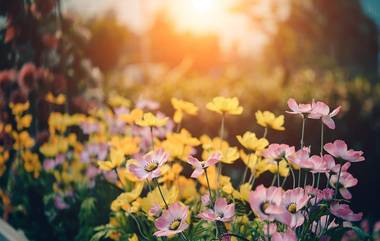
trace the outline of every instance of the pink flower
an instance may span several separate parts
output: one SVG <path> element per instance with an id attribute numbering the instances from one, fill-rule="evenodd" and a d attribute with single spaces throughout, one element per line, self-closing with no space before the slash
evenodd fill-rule
<path id="1" fill-rule="evenodd" d="M 335 216 L 339 218 L 341 218 L 347 221 L 353 222 L 358 221 L 362 219 L 362 213 L 358 213 L 356 214 L 350 209 L 349 205 L 345 204 L 333 203 L 330 207 L 330 212 Z"/>
<path id="2" fill-rule="evenodd" d="M 282 158 L 287 158 L 295 152 L 295 148 L 293 147 L 291 147 L 285 144 L 270 144 L 267 149 L 263 151 L 263 156 L 267 159 L 271 161 L 278 161 L 284 159 Z"/>
<path id="3" fill-rule="evenodd" d="M 326 188 L 322 190 L 315 188 L 314 188 L 311 186 L 306 186 L 305 188 L 305 192 L 312 198 L 311 200 L 313 204 L 319 203 L 319 202 L 323 200 L 327 200 L 327 201 L 332 199 L 334 194 L 334 189 L 328 188 Z"/>
<path id="4" fill-rule="evenodd" d="M 177 202 L 171 205 L 170 205 L 168 209 L 163 211 L 162 215 L 155 221 L 155 227 L 159 230 L 154 233 L 154 235 L 159 237 L 164 236 L 170 236 L 179 233 L 183 232 L 189 226 L 186 220 L 187 220 L 188 212 L 188 207 L 184 206 Z"/>
<path id="5" fill-rule="evenodd" d="M 310 149 L 308 148 L 304 148 L 302 149 L 301 149 L 291 155 L 290 155 L 288 159 L 293 163 L 300 167 L 300 168 L 307 169 L 312 169 L 314 165 L 313 164 L 310 158 Z"/>
<path id="6" fill-rule="evenodd" d="M 223 198 L 218 198 L 215 203 L 214 210 L 210 209 L 208 209 L 199 214 L 198 217 L 205 220 L 210 221 L 215 221 L 230 222 L 235 214 L 235 206 L 232 202 L 232 204 L 227 204 L 227 201 Z"/>
<path id="7" fill-rule="evenodd" d="M 330 107 L 323 102 L 319 101 L 317 102 L 313 102 L 312 105 L 312 109 L 308 117 L 312 119 L 321 119 L 324 124 L 329 128 L 331 129 L 335 129 L 335 123 L 332 118 L 338 114 L 341 108 L 341 106 L 340 106 L 335 109 L 330 113 Z"/>
<path id="8" fill-rule="evenodd" d="M 209 206 L 210 204 L 210 196 L 209 194 L 205 194 L 201 196 L 201 201 L 203 206 Z"/>
<path id="9" fill-rule="evenodd" d="M 330 183 L 334 188 L 338 187 L 339 189 L 339 191 L 343 198 L 347 199 L 351 199 L 352 197 L 351 193 L 349 192 L 348 188 L 356 186 L 358 182 L 359 181 L 350 174 L 351 173 L 346 172 L 342 172 L 339 177 L 339 184 L 337 183 L 338 181 L 338 175 L 332 175 L 330 179 Z"/>
<path id="10" fill-rule="evenodd" d="M 288 103 L 288 107 L 292 110 L 290 111 L 286 111 L 287 113 L 292 114 L 298 114 L 304 117 L 304 115 L 302 114 L 311 113 L 309 112 L 313 109 L 312 108 L 311 104 L 299 104 L 292 98 L 290 98 L 287 103 Z"/>
<path id="11" fill-rule="evenodd" d="M 160 205 L 158 204 L 154 204 L 149 210 L 149 215 L 155 218 L 159 218 L 162 214 L 162 209 Z"/>
<path id="12" fill-rule="evenodd" d="M 132 173 L 141 180 L 152 180 L 152 179 L 160 176 L 160 169 L 163 164 L 168 160 L 169 155 L 162 150 L 164 149 L 160 149 L 157 151 L 151 152 L 143 156 L 142 158 L 137 160 L 137 163 L 132 163 L 134 164 L 129 165 L 129 171 Z"/>
<path id="13" fill-rule="evenodd" d="M 89 163 L 92 161 L 96 162 L 97 161 L 103 161 L 106 159 L 108 152 L 108 145 L 104 143 L 89 143 L 91 144 L 87 144 L 84 150 L 81 154 L 80 157 L 81 162 L 85 163 Z"/>
<path id="14" fill-rule="evenodd" d="M 366 159 L 361 155 L 363 155 L 363 151 L 357 151 L 350 149 L 348 150 L 347 144 L 342 140 L 336 140 L 332 143 L 328 143 L 324 145 L 324 149 L 330 154 L 336 158 L 338 158 L 351 162 L 358 162 L 363 161 Z"/>
<path id="15" fill-rule="evenodd" d="M 271 241 L 297 241 L 297 237 L 294 231 L 290 229 L 289 229 L 284 233 L 277 232 L 272 235 L 272 237 Z"/>
<path id="16" fill-rule="evenodd" d="M 251 208 L 256 215 L 263 220 L 267 220 L 271 221 L 275 220 L 272 214 L 280 213 L 284 210 L 280 206 L 283 192 L 282 188 L 277 187 L 273 187 L 265 188 L 262 184 L 256 188 L 256 191 L 251 191 L 249 195 L 249 203 Z"/>
<path id="17" fill-rule="evenodd" d="M 335 161 L 333 157 L 330 155 L 326 154 L 323 156 L 313 155 L 310 159 L 311 162 L 313 166 L 311 172 L 314 173 L 326 173 L 333 169 L 335 166 Z"/>
<path id="18" fill-rule="evenodd" d="M 284 193 L 282 197 L 281 203 L 280 205 L 283 210 L 280 214 L 274 214 L 275 219 L 282 223 L 287 225 L 292 228 L 298 227 L 303 224 L 304 220 L 304 216 L 303 216 L 300 211 L 307 203 L 310 197 L 306 193 L 304 189 L 300 188 L 294 188 L 296 189 L 289 190 Z"/>
<path id="19" fill-rule="evenodd" d="M 220 152 L 216 152 L 212 154 L 211 154 L 207 160 L 203 162 L 199 161 L 198 159 L 191 156 L 189 156 L 189 158 L 188 163 L 192 165 L 195 169 L 192 174 L 191 176 L 192 178 L 196 178 L 203 174 L 205 168 L 209 167 L 214 165 L 220 161 L 222 156 Z"/>

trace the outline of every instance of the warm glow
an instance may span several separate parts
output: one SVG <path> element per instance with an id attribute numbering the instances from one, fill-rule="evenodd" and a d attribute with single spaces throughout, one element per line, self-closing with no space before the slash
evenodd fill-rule
<path id="1" fill-rule="evenodd" d="M 183 30 L 187 31 L 188 30 L 195 32 L 218 32 L 223 26 L 223 20 L 228 13 L 227 7 L 227 1 L 221 0 L 172 0 L 168 7 L 171 19 L 176 22 L 178 27 Z"/>

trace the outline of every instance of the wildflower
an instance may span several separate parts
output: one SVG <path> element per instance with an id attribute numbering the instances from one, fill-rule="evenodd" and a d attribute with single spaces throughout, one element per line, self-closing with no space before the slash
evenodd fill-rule
<path id="1" fill-rule="evenodd" d="M 13 115 L 18 116 L 16 115 L 20 115 L 24 112 L 30 108 L 30 104 L 27 100 L 26 102 L 19 103 L 15 103 L 11 102 L 9 105 L 10 109 L 11 108 Z"/>
<path id="2" fill-rule="evenodd" d="M 125 137 L 113 136 L 110 141 L 109 143 L 112 148 L 117 149 L 123 152 L 124 155 L 129 156 L 133 155 L 139 152 L 139 150 L 140 138 L 136 137 L 126 136 Z"/>
<path id="3" fill-rule="evenodd" d="M 41 164 L 39 160 L 38 155 L 29 151 L 27 151 L 23 153 L 22 157 L 24 161 L 24 167 L 27 172 L 33 173 L 33 177 L 35 178 L 39 177 L 41 169 Z"/>
<path id="4" fill-rule="evenodd" d="M 118 167 L 121 166 L 125 159 L 123 152 L 120 150 L 119 150 L 112 148 L 110 152 L 110 160 L 108 161 L 98 161 L 97 164 L 98 164 L 100 169 L 105 171 L 109 171 Z"/>
<path id="5" fill-rule="evenodd" d="M 267 170 L 274 174 L 279 173 L 280 176 L 285 177 L 289 175 L 289 169 L 288 164 L 285 160 L 281 160 L 281 161 L 277 163 L 273 162 L 267 162 L 266 170 Z"/>
<path id="6" fill-rule="evenodd" d="M 249 202 L 250 206 L 253 211 L 260 219 L 265 220 L 273 221 L 275 217 L 271 214 L 281 213 L 283 211 L 280 207 L 283 192 L 282 188 L 277 187 L 273 187 L 265 188 L 262 184 L 255 189 L 255 191 L 250 191 L 249 198 Z"/>
<path id="7" fill-rule="evenodd" d="M 220 187 L 223 189 L 223 187 L 230 186 L 231 182 L 230 181 L 230 177 L 221 175 L 220 176 L 218 181 L 218 174 L 215 166 L 209 166 L 207 170 L 208 177 L 211 189 L 214 190 Z M 207 187 L 207 181 L 204 173 L 200 176 L 199 176 L 198 180 L 202 186 Z M 220 186 L 217 185 L 220 184 Z"/>
<path id="8" fill-rule="evenodd" d="M 48 102 L 52 104 L 58 105 L 62 105 L 66 102 L 66 98 L 65 95 L 61 94 L 56 95 L 58 96 L 54 96 L 52 92 L 48 92 L 48 94 L 46 94 L 45 99 Z"/>
<path id="9" fill-rule="evenodd" d="M 211 111 L 224 115 L 226 114 L 235 115 L 240 115 L 243 111 L 243 107 L 239 105 L 239 100 L 235 97 L 231 98 L 221 97 L 215 97 L 211 102 L 207 103 L 206 108 Z"/>
<path id="10" fill-rule="evenodd" d="M 336 116 L 339 112 L 341 108 L 341 106 L 340 106 L 335 109 L 330 113 L 330 107 L 323 102 L 319 101 L 317 102 L 313 102 L 312 105 L 312 109 L 309 115 L 308 114 L 308 118 L 315 119 L 321 119 L 321 120 L 327 127 L 331 129 L 335 129 L 335 123 L 332 117 Z"/>
<path id="11" fill-rule="evenodd" d="M 292 110 L 290 111 L 285 111 L 290 114 L 294 114 L 301 115 L 303 118 L 304 116 L 304 114 L 309 113 L 312 109 L 312 108 L 311 104 L 299 104 L 292 98 L 290 98 L 287 103 L 288 103 L 288 107 Z"/>
<path id="12" fill-rule="evenodd" d="M 277 117 L 274 114 L 274 113 L 267 111 L 261 112 L 263 111 L 257 111 L 255 114 L 257 122 L 259 125 L 266 128 L 269 127 L 275 130 L 281 131 L 285 130 L 284 126 L 284 117 L 285 116 L 281 115 Z"/>
<path id="13" fill-rule="evenodd" d="M 335 165 L 335 161 L 333 157 L 331 155 L 327 154 L 326 154 L 322 156 L 314 155 L 310 157 L 310 160 L 313 165 L 311 172 L 314 173 L 326 173 L 330 171 Z"/>
<path id="14" fill-rule="evenodd" d="M 159 237 L 164 236 L 169 236 L 183 232 L 189 226 L 187 222 L 188 212 L 188 207 L 184 206 L 177 202 L 177 203 L 170 205 L 168 209 L 163 211 L 162 215 L 155 221 L 155 227 L 159 230 L 154 233 L 154 235 Z"/>
<path id="15" fill-rule="evenodd" d="M 246 148 L 251 150 L 252 151 L 261 151 L 265 149 L 269 144 L 268 140 L 264 138 L 262 138 L 258 139 L 254 133 L 250 132 L 245 132 L 243 136 L 236 136 L 241 145 L 242 145 Z"/>
<path id="16" fill-rule="evenodd" d="M 285 144 L 270 144 L 267 149 L 264 150 L 262 154 L 267 160 L 274 161 L 279 161 L 285 158 L 287 159 L 295 152 L 295 148 L 293 147 L 291 147 Z"/>
<path id="17" fill-rule="evenodd" d="M 81 159 L 81 161 L 85 163 L 89 163 L 92 161 L 103 161 L 106 159 L 108 152 L 108 145 L 104 143 L 90 143 L 86 145 L 84 151 L 82 151 L 80 155 Z"/>
<path id="18" fill-rule="evenodd" d="M 358 213 L 356 214 L 350 209 L 349 205 L 345 204 L 333 203 L 330 207 L 330 212 L 335 216 L 342 219 L 347 221 L 354 222 L 358 221 L 362 219 L 362 213 Z"/>
<path id="19" fill-rule="evenodd" d="M 118 117 L 118 119 L 125 122 L 129 124 L 133 124 L 135 123 L 142 118 L 144 113 L 143 112 L 141 109 L 135 108 L 137 109 L 133 109 L 131 112 L 127 113 L 120 114 Z"/>
<path id="20" fill-rule="evenodd" d="M 334 188 L 338 188 L 339 192 L 342 196 L 342 197 L 346 199 L 350 199 L 353 197 L 348 189 L 348 188 L 356 186 L 358 182 L 359 181 L 350 174 L 351 173 L 346 172 L 342 172 L 339 177 L 339 184 L 338 181 L 338 175 L 332 175 L 330 179 L 330 183 Z"/>
<path id="21" fill-rule="evenodd" d="M 130 241 L 139 241 L 138 236 L 135 234 L 134 234 L 127 240 Z"/>
<path id="22" fill-rule="evenodd" d="M 294 188 L 296 189 L 288 190 L 283 194 L 280 206 L 284 209 L 280 214 L 274 214 L 275 218 L 282 223 L 287 225 L 292 228 L 296 228 L 303 224 L 304 220 L 304 216 L 300 211 L 308 202 L 309 198 L 304 189 L 300 188 Z"/>
<path id="23" fill-rule="evenodd" d="M 229 147 L 225 149 L 223 149 L 221 150 L 222 154 L 221 162 L 227 164 L 233 164 L 239 157 L 239 153 L 237 148 L 235 147 Z"/>
<path id="24" fill-rule="evenodd" d="M 305 169 L 311 169 L 315 166 L 310 158 L 310 152 L 309 148 L 303 148 L 294 153 L 290 155 L 289 154 L 288 160 L 292 162 L 292 164 L 296 164 L 297 166 L 297 167 Z"/>
<path id="25" fill-rule="evenodd" d="M 164 149 L 159 149 L 158 151 L 154 151 L 149 153 L 145 155 L 140 159 L 139 159 L 134 163 L 129 165 L 129 171 L 132 173 L 141 180 L 152 180 L 152 179 L 160 176 L 161 174 L 160 169 L 165 162 L 167 162 L 169 155 L 162 150 Z"/>
<path id="26" fill-rule="evenodd" d="M 130 106 L 131 102 L 131 101 L 121 96 L 117 95 L 113 95 L 108 98 L 108 103 L 111 107 L 115 108 L 120 107 L 126 107 L 126 108 Z"/>
<path id="27" fill-rule="evenodd" d="M 143 189 L 144 184 L 141 182 L 134 184 L 133 190 L 132 188 L 129 192 L 125 192 L 121 194 L 113 201 L 111 205 L 111 209 L 114 211 L 117 211 L 121 209 L 121 208 L 125 211 L 130 211 L 131 206 L 130 205 L 131 203 L 137 199 L 140 195 Z"/>
<path id="28" fill-rule="evenodd" d="M 336 158 L 345 160 L 351 162 L 358 162 L 363 161 L 366 159 L 361 155 L 363 155 L 363 151 L 357 151 L 350 149 L 348 150 L 347 144 L 342 140 L 336 140 L 332 143 L 328 143 L 324 145 L 324 149 L 330 154 Z"/>
<path id="29" fill-rule="evenodd" d="M 210 221 L 215 221 L 230 222 L 234 216 L 235 214 L 235 206 L 233 203 L 228 205 L 226 199 L 222 198 L 218 198 L 215 202 L 215 205 L 213 209 L 208 209 L 199 214 L 198 217 L 205 220 Z"/>
<path id="30" fill-rule="evenodd" d="M 149 112 L 143 114 L 142 118 L 136 121 L 136 124 L 143 127 L 159 127 L 163 126 L 167 124 L 168 120 L 167 118 L 160 118 Z"/>
<path id="31" fill-rule="evenodd" d="M 197 178 L 202 174 L 204 173 L 204 169 L 205 169 L 210 166 L 213 166 L 221 160 L 221 153 L 219 152 L 215 152 L 209 156 L 207 160 L 202 162 L 198 160 L 198 159 L 191 156 L 189 156 L 188 163 L 194 167 L 195 169 L 192 174 L 191 177 L 193 178 Z"/>
<path id="32" fill-rule="evenodd" d="M 156 218 L 160 217 L 162 215 L 162 211 L 163 211 L 160 205 L 158 204 L 154 204 L 149 210 L 148 214 L 153 217 Z"/>
<path id="33" fill-rule="evenodd" d="M 176 180 L 176 184 L 178 187 L 179 193 L 179 197 L 181 200 L 185 200 L 187 202 L 194 200 L 197 197 L 198 193 L 197 189 L 196 188 L 196 183 L 193 179 L 189 179 L 183 176 L 179 176 Z"/>
<path id="34" fill-rule="evenodd" d="M 196 115 L 198 111 L 198 107 L 196 107 L 193 103 L 177 99 L 178 98 L 172 98 L 171 101 L 172 106 L 174 107 L 175 111 L 173 119 L 175 123 L 179 123 L 182 121 L 184 113 L 191 115 Z"/>
<path id="35" fill-rule="evenodd" d="M 161 205 L 159 206 L 163 208 L 165 207 L 165 203 L 163 201 L 159 191 L 158 187 L 157 187 L 147 194 L 147 196 L 141 199 L 141 208 L 144 212 L 148 213 L 151 208 L 155 205 Z M 161 188 L 162 193 L 165 198 L 166 201 L 169 205 L 178 201 L 179 193 L 178 187 L 175 185 L 169 188 L 165 185 L 164 184 Z"/>
<path id="36" fill-rule="evenodd" d="M 252 188 L 252 185 L 249 183 L 245 183 L 241 185 L 240 184 L 239 193 L 238 191 L 234 191 L 233 193 L 233 197 L 237 199 L 242 199 L 240 200 L 247 201 L 248 203 L 249 198 L 249 194 Z"/>
<path id="37" fill-rule="evenodd" d="M 17 81 L 18 85 L 19 85 L 22 92 L 26 94 L 33 90 L 37 87 L 37 70 L 36 66 L 32 63 L 25 63 L 19 72 L 18 78 Z"/>
<path id="38" fill-rule="evenodd" d="M 285 233 L 275 232 L 272 236 L 271 240 L 274 241 L 297 241 L 297 237 L 294 231 L 290 229 L 288 229 Z"/>

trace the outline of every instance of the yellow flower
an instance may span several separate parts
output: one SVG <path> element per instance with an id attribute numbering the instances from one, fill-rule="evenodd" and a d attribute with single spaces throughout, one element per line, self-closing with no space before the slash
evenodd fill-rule
<path id="1" fill-rule="evenodd" d="M 45 100 L 50 103 L 53 104 L 59 105 L 63 105 L 65 103 L 66 99 L 65 95 L 61 94 L 59 94 L 56 96 L 54 96 L 52 92 L 47 92 L 49 93 L 45 96 Z"/>
<path id="2" fill-rule="evenodd" d="M 101 170 L 108 171 L 112 170 L 120 166 L 121 166 L 125 159 L 123 151 L 113 148 L 111 148 L 110 155 L 110 160 L 108 161 L 99 161 L 97 162 Z"/>
<path id="3" fill-rule="evenodd" d="M 277 163 L 270 163 L 268 167 L 269 171 L 275 174 L 279 172 L 280 176 L 281 176 L 285 177 L 289 175 L 289 169 L 288 164 L 285 160 L 281 160 L 278 166 Z"/>
<path id="4" fill-rule="evenodd" d="M 243 112 L 243 107 L 239 106 L 239 102 L 237 98 L 235 97 L 231 98 L 219 97 L 215 97 L 211 102 L 207 103 L 206 107 L 208 110 L 216 112 L 220 114 L 224 114 L 239 115 Z"/>
<path id="5" fill-rule="evenodd" d="M 218 188 L 218 176 L 217 171 L 215 166 L 211 166 L 207 168 L 208 179 L 209 177 L 210 188 L 214 190 Z M 225 185 L 228 190 L 230 182 L 230 177 L 221 175 L 220 178 L 220 183 L 221 187 L 225 187 Z M 202 185 L 207 188 L 207 181 L 204 173 L 198 179 L 201 185 Z"/>
<path id="6" fill-rule="evenodd" d="M 23 131 L 19 133 L 14 131 L 13 133 L 12 131 L 12 135 L 15 141 L 16 142 L 12 145 L 15 150 L 28 149 L 34 146 L 35 142 L 33 138 L 31 137 L 27 131 Z"/>
<path id="7" fill-rule="evenodd" d="M 40 172 L 41 168 L 41 164 L 39 160 L 38 155 L 29 151 L 25 151 L 22 156 L 24 163 L 24 167 L 27 172 L 33 173 L 33 177 L 35 178 L 39 177 Z"/>
<path id="8" fill-rule="evenodd" d="M 168 118 L 160 118 L 149 112 L 148 113 L 144 113 L 144 114 L 141 119 L 138 120 L 137 119 L 136 124 L 143 127 L 158 127 L 163 126 L 167 124 Z"/>
<path id="9" fill-rule="evenodd" d="M 221 161 L 222 163 L 231 164 L 235 162 L 239 157 L 239 153 L 237 148 L 235 147 L 230 147 L 228 143 L 228 142 L 225 141 L 218 137 L 212 139 L 204 134 L 200 139 L 204 150 L 202 154 L 202 156 L 203 160 L 207 160 L 208 156 L 212 153 L 216 151 L 220 151 L 222 153 L 222 157 Z"/>
<path id="10" fill-rule="evenodd" d="M 8 160 L 10 156 L 9 151 L 5 150 L 3 146 L 0 146 L 0 178 L 3 175 L 6 169 L 6 163 Z"/>
<path id="11" fill-rule="evenodd" d="M 128 136 L 124 137 L 114 136 L 111 138 L 110 145 L 115 149 L 117 149 L 123 152 L 124 155 L 131 155 L 135 154 L 140 151 L 139 150 L 140 138 L 136 137 L 132 137 Z"/>
<path id="12" fill-rule="evenodd" d="M 24 112 L 29 109 L 30 105 L 30 103 L 29 102 L 26 102 L 22 103 L 10 103 L 9 106 L 12 110 L 12 112 L 15 116 L 20 115 Z"/>
<path id="13" fill-rule="evenodd" d="M 131 203 L 137 199 L 140 195 L 143 189 L 144 184 L 141 182 L 137 183 L 136 182 L 134 189 L 133 189 L 129 192 L 125 192 L 119 195 L 111 204 L 111 210 L 116 211 L 120 211 L 118 210 L 123 209 L 125 211 L 131 211 L 131 206 L 132 208 L 134 206 L 129 204 Z M 136 206 L 137 202 L 135 205 Z"/>
<path id="14" fill-rule="evenodd" d="M 136 234 L 134 234 L 127 240 L 130 241 L 139 241 L 139 240 Z"/>
<path id="15" fill-rule="evenodd" d="M 243 136 L 236 136 L 241 145 L 245 146 L 244 147 L 253 151 L 260 151 L 264 150 L 269 143 L 267 139 L 263 138 L 258 139 L 254 133 L 250 132 L 245 132 Z"/>
<path id="16" fill-rule="evenodd" d="M 243 151 L 241 149 L 240 154 L 240 156 L 242 160 L 245 164 L 251 171 L 251 172 L 255 173 L 255 170 L 258 163 L 258 156 L 253 153 L 249 154 L 247 154 Z"/>
<path id="17" fill-rule="evenodd" d="M 241 185 L 240 184 L 240 188 L 239 192 L 235 190 L 233 193 L 233 197 L 237 199 L 240 199 L 244 201 L 248 201 L 250 190 L 251 192 L 252 186 L 250 183 L 245 183 Z"/>
<path id="18" fill-rule="evenodd" d="M 285 116 L 281 115 L 277 117 L 271 112 L 267 111 L 261 112 L 263 111 L 257 111 L 255 114 L 257 122 L 260 126 L 267 127 L 269 127 L 275 130 L 281 131 L 285 130 L 284 126 L 284 117 Z"/>
<path id="19" fill-rule="evenodd" d="M 196 115 L 198 111 L 198 107 L 193 104 L 193 103 L 182 100 L 180 100 L 176 98 L 172 98 L 171 101 L 171 103 L 175 110 L 176 110 L 174 114 L 173 119 L 175 123 L 179 123 L 182 121 L 184 113 L 191 115 Z"/>
<path id="20" fill-rule="evenodd" d="M 117 95 L 112 95 L 112 96 L 108 98 L 108 103 L 111 107 L 115 108 L 120 107 L 129 107 L 131 103 L 130 100 L 127 99 L 121 96 Z"/>
<path id="21" fill-rule="evenodd" d="M 159 192 L 158 188 L 155 188 L 153 191 L 149 192 L 147 196 L 146 197 L 141 199 L 141 207 L 144 212 L 148 213 L 151 207 L 152 207 L 156 204 L 160 205 L 162 208 L 166 206 L 165 205 L 163 201 Z M 162 185 L 161 188 L 163 195 L 165 199 L 168 204 L 172 204 L 178 200 L 179 192 L 178 188 L 174 185 L 169 190 L 166 185 Z"/>
<path id="22" fill-rule="evenodd" d="M 182 129 L 180 133 L 168 133 L 166 139 L 157 145 L 161 147 L 170 154 L 170 160 L 177 159 L 181 160 L 186 161 L 193 150 L 193 147 L 198 146 L 200 143 L 198 139 L 191 136 L 190 132 L 184 129 Z"/>
<path id="23" fill-rule="evenodd" d="M 181 172 L 182 172 L 183 168 L 180 164 L 176 163 L 174 163 L 171 167 L 168 165 L 164 165 L 161 169 L 162 177 L 160 178 L 160 182 L 171 182 L 175 181 Z"/>
<path id="24" fill-rule="evenodd" d="M 125 122 L 129 124 L 132 124 L 136 122 L 136 121 L 141 119 L 143 115 L 144 114 L 142 110 L 137 108 L 138 109 L 133 109 L 130 113 L 126 114 L 121 114 L 119 117 L 120 120 Z"/>
<path id="25" fill-rule="evenodd" d="M 197 190 L 196 187 L 196 183 L 193 179 L 189 179 L 183 176 L 179 176 L 176 182 L 177 187 L 178 185 L 179 195 L 179 199 L 189 202 L 193 200 L 199 195 Z"/>
<path id="26" fill-rule="evenodd" d="M 16 117 L 17 123 L 17 129 L 20 130 L 24 128 L 29 128 L 32 122 L 32 115 L 28 114 L 26 115 L 25 115 L 21 117 Z"/>

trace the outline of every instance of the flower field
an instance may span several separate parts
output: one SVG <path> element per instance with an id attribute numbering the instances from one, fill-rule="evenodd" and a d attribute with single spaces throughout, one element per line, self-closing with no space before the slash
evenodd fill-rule
<path id="1" fill-rule="evenodd" d="M 149 0 L 127 1 L 47 0 L 13 0 L 0 3 L 0 240 L 25 241 L 214 241 L 380 241 L 380 210 L 378 202 L 380 123 L 380 89 L 378 69 L 378 19 L 374 9 L 380 5 L 366 1 L 332 1 L 327 4 L 322 0 L 296 1 L 163 0 L 159 3 Z"/>

